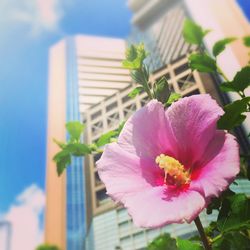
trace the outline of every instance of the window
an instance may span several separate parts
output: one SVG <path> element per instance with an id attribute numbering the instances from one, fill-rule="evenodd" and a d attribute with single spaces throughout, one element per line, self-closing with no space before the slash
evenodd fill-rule
<path id="1" fill-rule="evenodd" d="M 98 206 L 102 205 L 109 201 L 111 199 L 107 196 L 106 191 L 106 189 L 102 189 L 104 190 L 101 190 L 96 193 L 96 197 Z"/>

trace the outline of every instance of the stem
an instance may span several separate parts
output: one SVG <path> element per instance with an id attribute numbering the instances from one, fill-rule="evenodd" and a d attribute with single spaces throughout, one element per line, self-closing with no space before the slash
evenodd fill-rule
<path id="1" fill-rule="evenodd" d="M 153 97 L 148 85 L 148 82 L 145 86 L 144 84 L 145 88 L 144 88 L 150 99 L 153 99 Z"/>
<path id="2" fill-rule="evenodd" d="M 218 240 L 222 237 L 222 234 L 217 235 L 214 239 L 213 237 L 212 242 L 214 242 Z"/>
<path id="3" fill-rule="evenodd" d="M 203 243 L 204 249 L 207 250 L 212 250 L 211 245 L 209 242 L 204 230 L 204 229 L 201 223 L 199 216 L 194 220 L 194 221 L 200 235 L 201 239 Z"/>
<path id="4" fill-rule="evenodd" d="M 221 74 L 221 75 L 224 79 L 225 81 L 229 82 L 230 81 L 220 67 L 217 65 L 217 69 L 219 74 Z"/>
<path id="5" fill-rule="evenodd" d="M 148 80 L 146 76 L 145 75 L 145 74 L 142 69 L 140 69 L 141 73 L 143 76 L 143 82 L 142 83 L 144 87 L 144 89 L 148 95 L 150 99 L 153 99 L 153 97 L 149 87 Z"/>

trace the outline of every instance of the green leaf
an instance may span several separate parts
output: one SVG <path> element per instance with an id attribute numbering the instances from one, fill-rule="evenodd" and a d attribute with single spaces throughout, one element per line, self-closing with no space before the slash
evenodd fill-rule
<path id="1" fill-rule="evenodd" d="M 137 50 L 136 46 L 132 44 L 129 48 L 126 49 L 126 59 L 129 61 L 134 61 L 137 57 Z"/>
<path id="2" fill-rule="evenodd" d="M 118 137 L 123 128 L 125 124 L 125 121 L 124 121 L 120 123 L 119 126 L 116 131 L 117 131 L 117 135 Z"/>
<path id="3" fill-rule="evenodd" d="M 249 85 L 250 87 L 250 67 L 248 66 L 247 66 L 243 68 L 238 72 L 237 72 L 233 80 L 233 84 L 234 84 L 236 90 L 239 91 L 244 91 Z"/>
<path id="4" fill-rule="evenodd" d="M 117 131 L 113 130 L 111 131 L 110 131 L 104 134 L 98 139 L 97 143 L 96 143 L 98 147 L 104 146 L 106 144 L 110 143 L 112 138 L 116 137 L 118 135 Z"/>
<path id="5" fill-rule="evenodd" d="M 228 232 L 234 230 L 250 229 L 250 199 L 244 194 L 237 194 L 233 196 L 231 196 L 223 200 L 222 207 L 219 213 L 217 223 L 218 229 L 223 233 Z"/>
<path id="6" fill-rule="evenodd" d="M 228 189 L 223 192 L 219 197 L 216 197 L 212 198 L 207 208 L 207 214 L 212 214 L 213 210 L 219 210 L 219 209 L 221 206 L 223 199 L 224 199 L 231 196 L 235 194 L 233 191 L 228 188 Z"/>
<path id="7" fill-rule="evenodd" d="M 80 143 L 69 143 L 66 147 L 66 148 L 72 155 L 77 156 L 83 156 L 87 154 L 90 154 L 92 152 L 91 147 L 88 146 L 88 145 Z"/>
<path id="8" fill-rule="evenodd" d="M 123 66 L 124 67 L 128 69 L 140 69 L 144 60 L 147 56 L 148 54 L 145 50 L 144 45 L 145 44 L 141 43 L 137 45 L 133 45 L 133 43 L 126 51 L 126 59 L 122 62 Z"/>
<path id="9" fill-rule="evenodd" d="M 203 30 L 202 27 L 197 24 L 191 20 L 190 19 L 186 19 L 184 23 L 183 31 L 182 31 L 185 41 L 189 43 L 194 44 L 200 45 L 202 43 L 203 37 L 210 31 L 208 30 Z"/>
<path id="10" fill-rule="evenodd" d="M 203 250 L 203 247 L 201 246 L 202 245 L 196 242 L 192 242 L 192 241 L 179 238 L 177 238 L 177 245 L 179 250 Z"/>
<path id="11" fill-rule="evenodd" d="M 219 85 L 221 86 L 219 86 L 222 91 L 225 92 L 238 92 L 235 87 L 233 83 L 231 82 L 225 82 L 221 84 Z"/>
<path id="12" fill-rule="evenodd" d="M 53 138 L 53 140 L 61 149 L 65 148 L 66 144 L 57 140 L 58 139 Z"/>
<path id="13" fill-rule="evenodd" d="M 134 98 L 138 95 L 143 91 L 143 87 L 141 86 L 139 86 L 135 88 L 127 95 L 131 98 Z"/>
<path id="14" fill-rule="evenodd" d="M 119 135 L 125 124 L 125 121 L 124 121 L 120 123 L 119 127 L 115 130 L 110 131 L 102 135 L 98 140 L 96 144 L 97 147 L 101 147 L 105 145 L 106 144 L 116 141 L 116 140 Z"/>
<path id="15" fill-rule="evenodd" d="M 168 99 L 166 103 L 167 106 L 170 106 L 173 102 L 177 101 L 182 97 L 181 94 L 177 93 L 171 93 L 171 94 Z"/>
<path id="16" fill-rule="evenodd" d="M 54 245 L 42 244 L 43 245 L 39 245 L 36 249 L 37 250 L 59 250 L 59 248 L 58 247 Z"/>
<path id="17" fill-rule="evenodd" d="M 177 246 L 176 245 L 176 240 L 172 238 L 171 237 L 169 234 L 165 233 L 156 238 L 148 245 L 147 250 L 178 250 Z"/>
<path id="18" fill-rule="evenodd" d="M 248 47 L 250 47 L 250 36 L 245 36 L 243 39 L 244 45 Z"/>
<path id="19" fill-rule="evenodd" d="M 214 250 L 245 250 L 249 249 L 248 247 L 250 244 L 250 239 L 245 235 L 241 232 L 231 232 L 223 235 L 220 239 L 213 243 L 212 248 Z"/>
<path id="20" fill-rule="evenodd" d="M 192 70 L 197 70 L 200 72 L 205 72 L 209 73 L 216 72 L 217 69 L 216 62 L 215 60 L 206 54 L 194 53 L 189 56 L 189 64 Z"/>
<path id="21" fill-rule="evenodd" d="M 250 101 L 250 97 L 247 97 L 243 98 L 225 106 L 224 109 L 225 112 L 223 116 L 221 116 L 217 123 L 217 127 L 220 129 L 223 129 L 230 130 L 237 126 L 238 126 L 244 121 L 246 117 L 246 116 L 242 114 L 247 111 L 247 106 Z"/>
<path id="22" fill-rule="evenodd" d="M 213 49 L 213 55 L 216 57 L 225 49 L 226 45 L 236 40 L 236 38 L 234 37 L 228 37 L 230 38 L 226 38 L 218 41 L 214 44 Z"/>
<path id="23" fill-rule="evenodd" d="M 169 85 L 166 78 L 164 77 L 161 78 L 161 79 L 155 82 L 153 89 L 155 97 L 157 100 L 164 104 L 168 99 L 170 95 L 171 91 L 170 93 Z"/>
<path id="24" fill-rule="evenodd" d="M 67 150 L 63 150 L 59 152 L 54 156 L 53 160 L 56 162 L 57 168 L 57 172 L 59 177 L 63 172 L 64 170 L 71 162 L 71 159 L 70 152 Z"/>
<path id="25" fill-rule="evenodd" d="M 73 121 L 66 123 L 66 128 L 70 136 L 70 140 L 73 141 L 79 141 L 80 139 L 80 137 L 83 131 L 84 131 L 85 125 L 81 123 L 78 121 Z"/>
<path id="26" fill-rule="evenodd" d="M 95 151 L 99 148 L 98 147 L 95 143 L 93 143 L 89 145 L 88 146 L 91 151 Z"/>
<path id="27" fill-rule="evenodd" d="M 222 90 L 225 92 L 230 92 L 228 91 L 237 92 L 243 92 L 249 85 L 250 87 L 250 67 L 248 66 L 246 66 L 236 73 L 236 74 L 233 80 L 229 82 L 226 82 L 220 85 L 221 90 Z"/>

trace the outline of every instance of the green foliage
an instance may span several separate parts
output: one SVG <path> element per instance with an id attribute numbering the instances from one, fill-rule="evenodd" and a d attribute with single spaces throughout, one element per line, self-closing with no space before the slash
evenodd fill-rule
<path id="1" fill-rule="evenodd" d="M 217 68 L 216 61 L 208 55 L 203 53 L 194 53 L 189 56 L 189 65 L 192 70 L 196 70 L 200 72 L 204 72 L 211 73 L 216 72 Z"/>
<path id="2" fill-rule="evenodd" d="M 250 101 L 250 97 L 247 97 L 243 98 L 225 106 L 224 109 L 225 112 L 223 116 L 218 120 L 217 125 L 219 129 L 223 129 L 230 130 L 237 126 L 238 126 L 244 121 L 246 117 L 243 113 L 247 112 L 248 105 Z"/>
<path id="3" fill-rule="evenodd" d="M 249 154 L 243 155 L 240 156 L 240 176 L 244 177 L 242 178 L 248 178 L 246 179 L 250 180 L 250 169 L 249 165 L 250 161 L 250 152 Z"/>
<path id="4" fill-rule="evenodd" d="M 114 129 L 113 131 L 110 131 L 104 134 L 98 139 L 97 144 L 98 147 L 104 146 L 106 144 L 110 143 L 112 138 L 116 138 L 117 137 L 117 133 Z"/>
<path id="5" fill-rule="evenodd" d="M 123 67 L 129 69 L 140 69 L 144 60 L 147 56 L 147 54 L 144 48 L 144 44 L 142 42 L 141 44 L 135 45 L 132 44 L 126 51 L 126 59 L 121 63 L 123 63 Z"/>
<path id="6" fill-rule="evenodd" d="M 119 126 L 116 131 L 117 131 L 117 135 L 118 137 L 121 132 L 125 124 L 125 121 L 124 121 L 120 123 Z"/>
<path id="7" fill-rule="evenodd" d="M 59 152 L 55 155 L 53 159 L 56 163 L 57 169 L 57 173 L 59 177 L 63 172 L 65 168 L 69 165 L 70 165 L 71 161 L 71 156 L 69 151 L 63 149 L 63 150 Z"/>
<path id="8" fill-rule="evenodd" d="M 56 143 L 59 147 L 63 149 L 66 145 L 65 143 L 61 142 L 54 138 L 53 139 L 54 143 Z"/>
<path id="9" fill-rule="evenodd" d="M 144 88 L 141 86 L 139 86 L 135 88 L 127 95 L 131 98 L 134 98 L 142 92 Z"/>
<path id="10" fill-rule="evenodd" d="M 126 122 L 122 122 L 116 130 L 113 130 L 108 132 L 104 134 L 98 139 L 97 144 L 96 142 L 97 147 L 101 147 L 109 143 L 110 143 L 116 139 L 119 135 L 125 123 Z"/>
<path id="11" fill-rule="evenodd" d="M 63 173 L 64 169 L 71 164 L 71 156 L 83 156 L 93 151 L 90 146 L 82 143 L 80 143 L 81 134 L 83 133 L 85 127 L 86 126 L 78 121 L 71 121 L 73 122 L 69 122 L 65 125 L 70 138 L 68 143 L 64 143 L 54 139 L 53 140 L 61 149 L 53 158 L 53 159 L 56 163 L 58 176 L 59 176 Z"/>
<path id="12" fill-rule="evenodd" d="M 244 194 L 236 194 L 236 195 L 228 197 L 227 198 L 223 200 L 222 207 L 219 213 L 217 222 L 217 226 L 220 232 L 225 233 L 225 232 L 242 230 L 243 229 L 250 229 L 250 199 Z"/>
<path id="13" fill-rule="evenodd" d="M 176 243 L 176 240 L 172 238 L 171 237 L 169 234 L 166 233 L 161 235 L 156 238 L 148 245 L 147 250 L 167 250 L 165 249 L 172 250 L 178 250 Z"/>
<path id="14" fill-rule="evenodd" d="M 232 91 L 235 92 L 243 92 L 249 85 L 250 87 L 250 66 L 247 66 L 243 68 L 238 72 L 237 72 L 233 80 L 229 82 L 226 82 L 220 85 L 221 90 L 225 91 L 226 92 Z"/>
<path id="15" fill-rule="evenodd" d="M 131 70 L 131 74 L 130 74 L 133 80 L 137 83 L 141 85 L 145 85 L 148 82 L 149 76 L 148 68 L 144 65 L 139 69 L 137 69 Z"/>
<path id="16" fill-rule="evenodd" d="M 43 244 L 39 246 L 35 249 L 38 250 L 60 250 L 57 246 L 53 245 Z"/>
<path id="17" fill-rule="evenodd" d="M 238 231 L 234 232 L 227 233 L 217 240 L 212 246 L 213 246 L 213 250 L 245 250 L 249 249 L 250 241 L 249 237 L 243 233 L 241 232 L 236 232 Z"/>
<path id="18" fill-rule="evenodd" d="M 155 82 L 153 90 L 155 98 L 162 103 L 165 104 L 169 97 L 171 92 L 170 93 L 169 85 L 165 77 L 162 77 L 161 79 Z"/>
<path id="19" fill-rule="evenodd" d="M 178 238 L 172 238 L 169 234 L 165 233 L 161 235 L 160 235 L 156 238 L 148 245 L 147 250 L 190 250 L 201 250 L 203 249 L 201 245 L 198 243 L 194 241 Z"/>
<path id="20" fill-rule="evenodd" d="M 177 101 L 182 97 L 181 94 L 177 93 L 171 93 L 166 103 L 166 106 L 170 106 L 173 102 Z"/>
<path id="21" fill-rule="evenodd" d="M 226 38 L 218 41 L 214 44 L 213 49 L 213 55 L 216 57 L 225 49 L 226 45 L 236 40 L 236 38 L 232 37 L 228 37 L 230 38 Z"/>
<path id="22" fill-rule="evenodd" d="M 65 151 L 66 150 L 72 154 L 74 156 L 83 156 L 87 154 L 90 154 L 92 151 L 90 147 L 88 145 L 80 143 L 70 143 L 65 147 Z"/>
<path id="23" fill-rule="evenodd" d="M 250 47 L 250 36 L 245 36 L 243 39 L 244 45 L 248 47 Z"/>
<path id="24" fill-rule="evenodd" d="M 210 30 L 204 30 L 197 24 L 191 20 L 190 19 L 186 19 L 184 23 L 183 32 L 182 30 L 183 36 L 186 42 L 193 44 L 201 45 L 204 37 L 209 31 Z"/>
<path id="25" fill-rule="evenodd" d="M 78 142 L 73 142 L 69 141 L 68 144 L 65 144 L 61 151 L 60 151 L 55 155 L 53 159 L 56 163 L 58 176 L 60 176 L 63 172 L 65 168 L 71 164 L 71 156 L 77 156 L 79 157 L 88 154 L 92 153 L 93 149 L 90 145 L 85 144 Z"/>
<path id="26" fill-rule="evenodd" d="M 203 247 L 199 243 L 184 239 L 178 238 L 177 239 L 177 246 L 179 250 L 203 250 Z"/>
<path id="27" fill-rule="evenodd" d="M 78 121 L 70 121 L 72 122 L 67 122 L 66 124 L 66 128 L 70 136 L 70 141 L 79 141 L 80 139 L 80 137 L 84 130 L 85 126 L 86 125 L 84 125 Z"/>
<path id="28" fill-rule="evenodd" d="M 62 149 L 52 158 L 56 163 L 58 176 L 60 176 L 67 167 L 71 164 L 71 160 L 72 156 L 81 157 L 94 152 L 100 152 L 99 147 L 101 147 L 117 138 L 121 131 L 125 123 L 126 122 L 122 122 L 116 130 L 110 131 L 100 137 L 96 144 L 92 144 L 88 145 L 80 142 L 80 137 L 84 130 L 85 125 L 84 125 L 79 122 L 70 122 L 65 125 L 70 135 L 70 140 L 66 143 L 61 142 L 55 139 L 52 140 Z"/>
<path id="29" fill-rule="evenodd" d="M 222 204 L 223 199 L 224 199 L 228 197 L 233 196 L 235 194 L 232 190 L 228 189 L 226 191 L 222 192 L 223 193 L 219 196 L 221 197 L 216 197 L 212 198 L 210 203 L 207 208 L 207 214 L 212 214 L 213 210 L 219 210 Z"/>

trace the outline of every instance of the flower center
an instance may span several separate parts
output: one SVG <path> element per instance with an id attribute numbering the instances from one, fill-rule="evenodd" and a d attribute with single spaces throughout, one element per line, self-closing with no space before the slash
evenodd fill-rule
<path id="1" fill-rule="evenodd" d="M 162 154 L 160 154 L 160 155 L 156 157 L 155 161 L 158 165 L 160 168 L 164 170 L 165 174 L 164 180 L 165 184 L 175 185 L 179 186 L 190 183 L 190 173 L 187 171 L 186 171 L 184 167 L 179 161 L 172 157 Z"/>

